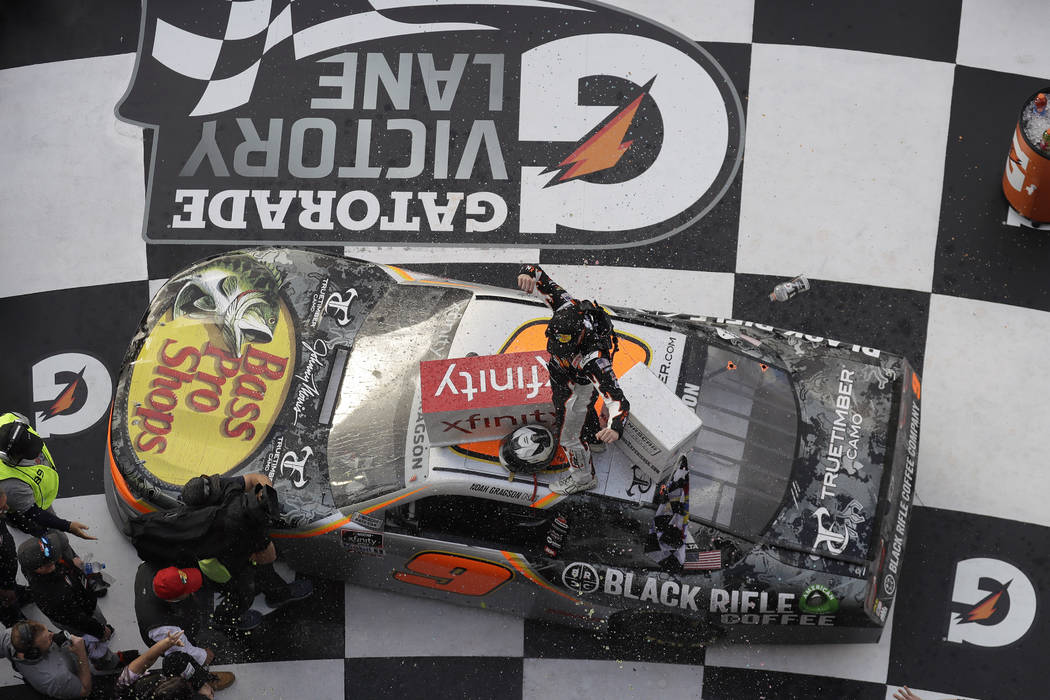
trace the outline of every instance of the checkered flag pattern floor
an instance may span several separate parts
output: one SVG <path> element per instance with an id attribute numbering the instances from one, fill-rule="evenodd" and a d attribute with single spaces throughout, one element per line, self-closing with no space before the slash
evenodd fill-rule
<path id="1" fill-rule="evenodd" d="M 378 10 L 407 9 L 427 5 L 419 0 L 378 0 L 371 4 L 361 0 L 358 11 L 332 18 L 323 4 L 294 3 L 289 0 L 248 0 L 240 2 L 202 2 L 194 16 L 194 28 L 183 28 L 167 22 L 164 3 L 148 3 L 151 14 L 144 26 L 153 30 L 144 36 L 147 56 L 175 73 L 201 85 L 201 96 L 188 115 L 193 116 L 213 115 L 244 104 L 251 98 L 261 64 L 269 51 L 290 38 L 296 59 L 317 55 L 332 49 L 381 38 L 405 36 L 427 32 L 448 32 L 490 28 L 480 24 L 439 22 L 419 23 L 395 21 L 382 14 Z M 178 7 L 179 16 L 186 16 L 184 8 Z"/>
<path id="2" fill-rule="evenodd" d="M 1050 382 L 1040 360 L 1050 342 L 1050 241 L 1045 230 L 1010 212 L 1000 186 L 1014 127 L 1025 100 L 1050 84 L 1049 6 L 1041 0 L 947 0 L 882 3 L 679 0 L 607 0 L 696 40 L 723 67 L 747 111 L 743 163 L 719 202 L 697 223 L 661 241 L 617 249 L 441 248 L 438 236 L 427 246 L 346 246 L 341 253 L 427 272 L 508 286 L 521 262 L 537 262 L 574 293 L 611 304 L 750 320 L 905 354 L 923 375 L 923 424 L 910 538 L 891 619 L 879 644 L 808 647 L 715 644 L 698 650 L 642 645 L 624 651 L 591 634 L 503 615 L 319 580 L 311 600 L 270 613 L 247 658 L 219 658 L 239 679 L 222 697 L 515 697 L 834 698 L 888 699 L 905 684 L 926 700 L 954 697 L 990 700 L 1046 695 L 1044 651 L 1050 644 L 1050 613 L 1042 603 L 1050 590 L 1045 429 Z M 48 420 L 48 443 L 63 471 L 58 512 L 91 525 L 99 540 L 79 548 L 107 564 L 116 582 L 101 606 L 118 631 L 120 648 L 140 646 L 132 609 L 135 555 L 111 522 L 103 497 L 102 460 L 112 376 L 152 293 L 171 273 L 223 246 L 146 244 L 141 236 L 151 135 L 113 116 L 135 70 L 141 8 L 124 1 L 41 2 L 6 9 L 0 27 L 0 151 L 5 155 L 0 196 L 0 322 L 7 341 L 0 376 L 0 409 L 40 414 L 52 406 L 64 378 L 81 372 L 87 387 L 74 412 Z M 201 3 L 198 21 L 182 24 L 165 14 L 175 2 L 145 2 L 147 58 L 170 70 L 171 106 L 188 118 L 205 118 L 250 100 L 269 59 L 281 53 L 299 58 L 329 54 L 351 35 L 370 38 L 478 28 L 463 6 L 515 4 L 370 0 L 330 17 L 326 3 L 277 0 Z M 772 287 L 801 273 L 813 288 L 782 305 L 768 302 Z M 996 591 L 1008 593 L 1010 609 L 993 620 L 973 612 Z M 36 697 L 0 662 L 4 698 Z M 143 106 L 157 114 L 169 104 Z"/>
<path id="3" fill-rule="evenodd" d="M 209 16 L 215 15 L 214 32 L 203 34 L 176 26 L 157 16 L 149 56 L 182 77 L 204 82 L 202 95 L 190 114 L 195 116 L 212 114 L 241 105 L 249 99 L 263 57 L 270 49 L 291 36 L 291 5 L 264 0 L 252 0 L 248 2 L 203 3 L 197 24 L 207 26 Z"/>

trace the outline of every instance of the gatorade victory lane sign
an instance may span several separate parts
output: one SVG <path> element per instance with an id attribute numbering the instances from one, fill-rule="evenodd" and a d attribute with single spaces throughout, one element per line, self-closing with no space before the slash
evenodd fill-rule
<path id="1" fill-rule="evenodd" d="M 740 100 L 724 71 L 704 49 L 675 32 L 639 16 L 592 1 L 502 0 L 331 0 L 327 2 L 175 0 L 147 0 L 144 8 L 136 68 L 130 87 L 118 107 L 119 118 L 148 128 L 152 147 L 144 235 L 151 242 L 412 243 L 547 247 L 628 247 L 670 236 L 702 218 L 724 194 L 739 168 L 744 122 Z"/>

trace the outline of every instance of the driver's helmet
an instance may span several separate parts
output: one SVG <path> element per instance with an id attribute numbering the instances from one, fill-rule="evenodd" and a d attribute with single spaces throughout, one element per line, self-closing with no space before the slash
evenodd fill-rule
<path id="1" fill-rule="evenodd" d="M 575 353 L 585 327 L 584 312 L 574 304 L 573 305 L 557 311 L 548 323 L 545 333 L 547 340 L 547 351 L 553 356 L 559 358 L 571 358 Z"/>
<path id="2" fill-rule="evenodd" d="M 24 461 L 31 461 L 37 459 L 41 453 L 43 446 L 43 440 L 31 431 L 28 423 L 22 420 L 15 420 L 0 426 L 0 459 L 9 464 L 15 466 Z"/>
<path id="3" fill-rule="evenodd" d="M 534 424 L 520 427 L 509 434 L 502 439 L 499 452 L 500 463 L 511 472 L 519 474 L 531 474 L 546 469 L 553 460 L 557 449 L 557 443 L 551 431 L 543 425 Z"/>

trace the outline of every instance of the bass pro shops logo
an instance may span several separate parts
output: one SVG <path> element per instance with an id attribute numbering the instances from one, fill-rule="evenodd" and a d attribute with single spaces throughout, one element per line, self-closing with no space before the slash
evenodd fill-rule
<path id="1" fill-rule="evenodd" d="M 1037 597 L 1032 583 L 1024 573 L 1012 565 L 997 559 L 976 558 L 961 561 L 957 563 L 952 598 L 951 612 L 946 638 L 948 642 L 971 644 L 984 647 L 1001 647 L 1015 643 L 1025 635 L 1033 624 L 1037 610 Z"/>
<path id="2" fill-rule="evenodd" d="M 45 358 L 32 367 L 32 392 L 34 404 L 34 428 L 44 438 L 58 435 L 72 435 L 89 429 L 105 415 L 111 401 L 113 387 L 110 373 L 101 361 L 92 356 L 80 353 L 62 353 Z"/>
<path id="3" fill-rule="evenodd" d="M 668 237 L 696 223 L 722 198 L 740 167 L 744 126 L 740 99 L 724 70 L 706 50 L 678 33 L 632 13 L 587 0 L 456 0 L 334 0 L 324 3 L 259 0 L 202 3 L 179 0 L 148 0 L 144 8 L 136 70 L 117 112 L 123 120 L 149 128 L 153 137 L 144 236 L 150 241 L 453 244 L 571 248 L 634 246 Z"/>

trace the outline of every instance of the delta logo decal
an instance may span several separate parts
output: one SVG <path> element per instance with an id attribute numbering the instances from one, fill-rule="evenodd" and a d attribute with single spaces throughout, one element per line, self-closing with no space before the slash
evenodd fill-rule
<path id="1" fill-rule="evenodd" d="M 588 0 L 336 0 L 321 3 L 284 0 L 145 0 L 136 69 L 116 112 L 122 120 L 145 127 L 151 146 L 144 234 L 146 241 L 214 243 L 425 244 L 560 248 L 619 248 L 658 241 L 694 225 L 722 199 L 740 168 L 744 127 L 741 101 L 722 66 L 703 48 L 679 33 L 633 13 Z"/>

